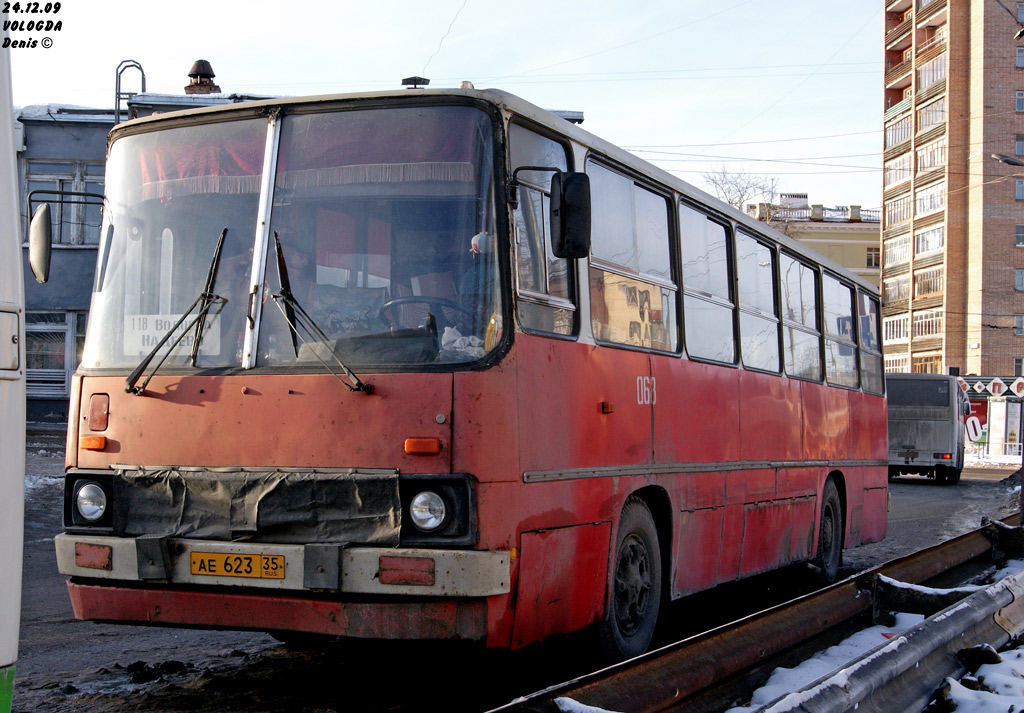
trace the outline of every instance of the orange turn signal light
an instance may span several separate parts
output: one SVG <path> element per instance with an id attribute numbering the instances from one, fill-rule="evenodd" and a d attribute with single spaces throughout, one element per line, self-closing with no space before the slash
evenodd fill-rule
<path id="1" fill-rule="evenodd" d="M 104 450 L 108 441 L 105 436 L 86 436 L 79 439 L 79 448 L 83 450 Z"/>
<path id="2" fill-rule="evenodd" d="M 441 443 L 439 439 L 435 438 L 407 438 L 404 443 L 404 449 L 406 454 L 415 455 L 437 455 L 441 450 Z"/>

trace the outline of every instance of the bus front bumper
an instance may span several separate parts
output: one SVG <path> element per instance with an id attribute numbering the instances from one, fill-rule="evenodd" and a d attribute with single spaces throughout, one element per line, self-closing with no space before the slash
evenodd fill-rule
<path id="1" fill-rule="evenodd" d="M 63 534 L 55 537 L 59 571 L 72 577 L 67 584 L 75 617 L 81 620 L 204 628 L 299 632 L 372 639 L 457 639 L 482 641 L 488 638 L 488 597 L 510 593 L 510 553 L 505 551 L 467 551 L 418 548 L 393 549 L 328 545 L 283 545 L 176 539 L 128 538 Z M 234 575 L 223 571 L 229 563 Z"/>
<path id="2" fill-rule="evenodd" d="M 292 545 L 165 538 L 130 538 L 91 535 L 61 534 L 55 538 L 58 568 L 63 575 L 94 580 L 116 580 L 123 583 L 226 586 L 299 592 L 326 591 L 363 595 L 480 598 L 510 593 L 510 553 L 506 551 L 450 550 L 419 548 L 397 549 L 332 545 Z"/>

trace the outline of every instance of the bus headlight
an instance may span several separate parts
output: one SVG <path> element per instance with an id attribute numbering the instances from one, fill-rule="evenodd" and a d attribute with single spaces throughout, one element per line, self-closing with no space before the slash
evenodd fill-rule
<path id="1" fill-rule="evenodd" d="M 88 522 L 95 522 L 101 519 L 107 511 L 107 497 L 102 487 L 96 483 L 90 482 L 78 488 L 75 500 L 75 505 L 80 516 Z"/>
<path id="2" fill-rule="evenodd" d="M 409 514 L 413 524 L 422 531 L 429 532 L 436 530 L 445 523 L 447 511 L 444 499 L 436 493 L 428 490 L 420 492 L 412 498 L 409 507 Z"/>

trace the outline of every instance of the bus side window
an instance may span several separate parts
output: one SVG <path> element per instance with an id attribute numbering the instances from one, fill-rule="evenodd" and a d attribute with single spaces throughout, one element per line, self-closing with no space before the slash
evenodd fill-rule
<path id="1" fill-rule="evenodd" d="M 691 357 L 735 364 L 736 352 L 733 317 L 735 306 L 732 294 L 727 232 L 726 226 L 682 203 L 679 208 L 681 231 L 681 249 L 683 269 L 685 349 Z"/>
<path id="2" fill-rule="evenodd" d="M 774 253 L 771 248 L 742 232 L 736 233 L 738 281 L 738 299 L 740 311 L 741 358 L 746 367 L 778 373 L 780 369 L 779 338 L 779 322 L 775 300 L 776 288 L 774 273 Z"/>
<path id="3" fill-rule="evenodd" d="M 517 277 L 517 311 L 520 324 L 527 330 L 569 336 L 576 331 L 576 311 L 574 300 L 573 277 L 568 260 L 555 257 L 552 251 L 549 220 L 551 172 L 523 171 L 518 174 L 519 186 L 519 203 L 514 216 L 514 237 Z M 520 166 L 545 166 L 567 171 L 566 150 L 560 143 L 512 123 L 508 129 L 512 170 Z"/>
<path id="4" fill-rule="evenodd" d="M 677 346 L 676 298 L 677 288 L 672 276 L 668 202 L 666 198 L 636 183 L 630 178 L 589 160 L 586 168 L 591 182 L 592 224 L 592 248 L 590 274 L 591 320 L 595 338 L 601 341 L 664 351 L 675 351 Z"/>
<path id="5" fill-rule="evenodd" d="M 859 339 L 861 378 L 863 389 L 871 393 L 883 394 L 883 360 L 878 326 L 879 304 L 878 299 L 867 294 L 859 291 L 858 295 Z"/>
<path id="6" fill-rule="evenodd" d="M 854 388 L 859 385 L 853 317 L 853 290 L 830 275 L 826 274 L 823 279 L 825 350 L 826 379 L 829 383 Z"/>
<path id="7" fill-rule="evenodd" d="M 780 263 L 780 277 L 784 340 L 783 348 L 786 373 L 799 378 L 821 381 L 821 337 L 817 325 L 817 299 L 816 294 L 817 270 L 783 253 Z"/>

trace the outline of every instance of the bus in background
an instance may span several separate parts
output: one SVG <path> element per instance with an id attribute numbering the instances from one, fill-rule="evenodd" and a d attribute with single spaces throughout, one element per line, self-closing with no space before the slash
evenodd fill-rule
<path id="1" fill-rule="evenodd" d="M 964 463 L 966 436 L 966 420 L 970 412 L 969 400 L 955 377 L 937 374 L 889 374 L 885 376 L 888 405 L 889 476 L 894 477 L 904 474 L 918 474 L 933 478 L 939 483 L 958 484 Z"/>
<path id="2" fill-rule="evenodd" d="M 885 408 L 877 289 L 807 248 L 607 142 L 506 92 L 467 88 L 280 99 L 155 116 L 121 124 L 110 134 L 99 257 L 83 361 L 72 382 L 63 530 L 55 544 L 77 618 L 100 621 L 384 639 L 469 639 L 490 647 L 518 648 L 556 634 L 593 628 L 609 660 L 646 651 L 667 600 L 794 562 L 814 562 L 827 581 L 837 577 L 843 547 L 881 539 L 886 531 Z"/>

